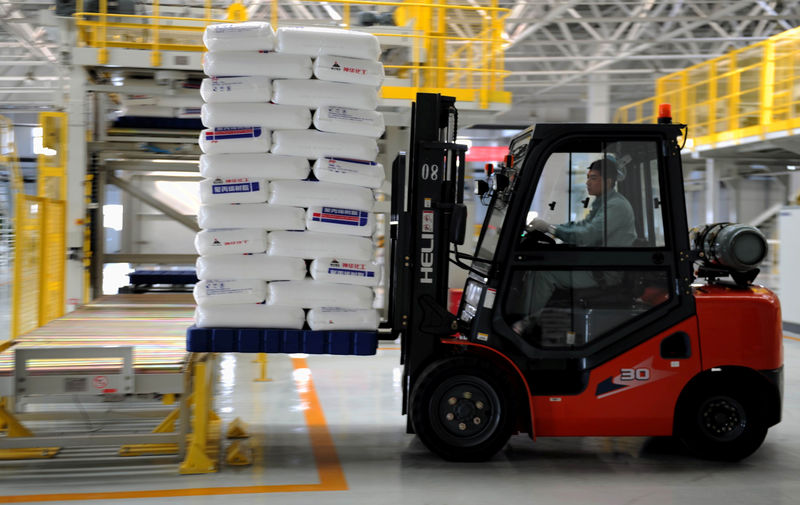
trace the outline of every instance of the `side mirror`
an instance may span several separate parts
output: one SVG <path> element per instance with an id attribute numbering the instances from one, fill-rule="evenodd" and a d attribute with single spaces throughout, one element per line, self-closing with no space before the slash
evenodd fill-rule
<path id="1" fill-rule="evenodd" d="M 509 187 L 509 178 L 505 174 L 499 173 L 495 173 L 493 181 L 494 190 L 501 192 L 505 190 Z"/>
<path id="2" fill-rule="evenodd" d="M 452 211 L 450 226 L 450 234 L 449 241 L 457 245 L 464 245 L 467 222 L 467 207 L 463 204 L 455 204 Z"/>
<path id="3" fill-rule="evenodd" d="M 475 195 L 482 197 L 488 193 L 490 188 L 488 182 L 484 180 L 476 180 L 474 191 Z"/>

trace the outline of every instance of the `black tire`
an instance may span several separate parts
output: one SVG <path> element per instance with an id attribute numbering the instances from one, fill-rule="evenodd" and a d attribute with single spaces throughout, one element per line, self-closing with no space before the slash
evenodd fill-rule
<path id="1" fill-rule="evenodd" d="M 411 395 L 410 415 L 415 432 L 426 447 L 446 460 L 468 462 L 485 461 L 494 456 L 508 441 L 514 427 L 515 417 L 515 407 L 513 399 L 513 388 L 501 371 L 494 369 L 474 358 L 455 357 L 433 363 L 421 374 Z"/>
<path id="2" fill-rule="evenodd" d="M 759 448 L 765 439 L 768 428 L 763 415 L 762 403 L 755 392 L 747 390 L 746 386 L 738 387 L 735 381 L 726 381 L 722 378 L 708 381 L 694 387 L 682 401 L 678 411 L 677 435 L 687 448 L 695 455 L 704 459 L 724 461 L 738 461 L 749 456 Z"/>

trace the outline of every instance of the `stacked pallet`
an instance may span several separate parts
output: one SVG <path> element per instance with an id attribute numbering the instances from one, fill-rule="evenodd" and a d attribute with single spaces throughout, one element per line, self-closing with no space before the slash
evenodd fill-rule
<path id="1" fill-rule="evenodd" d="M 376 111 L 383 71 L 376 37 L 368 34 L 335 29 L 290 27 L 273 30 L 267 22 L 210 25 L 203 36 L 207 49 L 203 69 L 209 77 L 201 84 L 203 122 L 207 129 L 201 133 L 201 207 L 197 217 L 202 230 L 196 237 L 198 283 L 195 289 L 197 327 L 240 327 L 301 329 L 307 324 L 313 330 L 375 330 L 378 325 L 378 313 L 373 307 L 373 288 L 380 282 L 372 236 L 375 230 L 373 190 L 383 184 L 384 168 L 374 161 L 378 153 L 377 140 L 384 131 L 383 116 Z"/>

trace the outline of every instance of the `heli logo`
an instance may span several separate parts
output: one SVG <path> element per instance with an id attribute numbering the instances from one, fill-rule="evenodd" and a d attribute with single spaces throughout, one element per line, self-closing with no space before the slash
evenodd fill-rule
<path id="1" fill-rule="evenodd" d="M 336 60 L 331 67 L 331 70 L 340 71 L 341 71 L 341 67 Z"/>
<path id="2" fill-rule="evenodd" d="M 356 210 L 327 207 L 322 207 L 321 212 L 314 212 L 312 215 L 312 221 L 316 222 L 336 224 L 360 227 L 366 226 L 368 222 L 369 214 L 366 212 Z"/>
<path id="3" fill-rule="evenodd" d="M 220 127 L 206 132 L 205 137 L 206 141 L 216 142 L 222 140 L 249 138 L 257 138 L 261 136 L 262 131 L 262 127 Z"/>
<path id="4" fill-rule="evenodd" d="M 222 245 L 218 238 L 214 238 L 213 243 L 212 241 L 212 246 L 220 246 Z"/>
<path id="5" fill-rule="evenodd" d="M 435 248 L 433 231 L 434 229 L 434 211 L 423 211 L 422 222 L 420 268 L 420 283 L 429 284 L 433 283 L 433 265 L 434 257 L 433 253 Z"/>

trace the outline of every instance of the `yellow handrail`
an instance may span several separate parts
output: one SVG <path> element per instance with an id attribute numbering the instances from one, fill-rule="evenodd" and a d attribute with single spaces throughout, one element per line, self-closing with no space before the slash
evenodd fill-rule
<path id="1" fill-rule="evenodd" d="M 655 122 L 657 103 L 671 103 L 674 121 L 689 124 L 689 137 L 686 144 L 688 149 L 722 147 L 753 139 L 765 139 L 768 135 L 800 128 L 800 28 L 794 28 L 754 44 L 663 77 L 656 81 L 656 96 L 625 105 L 616 111 L 615 121 L 636 123 Z"/>
<path id="2" fill-rule="evenodd" d="M 406 61 L 386 62 L 388 80 L 382 91 L 383 98 L 405 99 L 418 91 L 435 89 L 445 93 L 458 94 L 462 99 L 478 103 L 481 108 L 488 108 L 490 103 L 511 104 L 511 94 L 503 89 L 503 81 L 511 73 L 503 69 L 503 20 L 511 10 L 498 6 L 497 0 L 483 0 L 487 5 L 471 5 L 451 4 L 450 0 L 408 1 L 336 0 L 300 0 L 300 1 L 343 5 L 341 27 L 352 28 L 350 6 L 393 7 L 397 24 L 407 29 L 394 32 L 380 26 L 358 28 L 380 37 L 385 47 L 405 47 L 410 53 Z M 100 0 L 98 12 L 83 12 L 83 2 L 79 0 L 75 15 L 79 46 L 97 48 L 98 65 L 108 64 L 108 48 L 150 50 L 152 66 L 161 66 L 161 51 L 178 51 L 205 52 L 201 41 L 202 32 L 208 24 L 222 21 L 213 19 L 210 0 L 205 0 L 202 18 L 162 16 L 158 0 L 152 2 L 152 14 L 139 15 L 108 13 L 107 0 Z M 450 27 L 451 11 L 458 11 L 471 20 L 473 25 L 480 25 L 480 30 L 455 33 Z M 243 21 L 246 15 L 246 8 L 235 2 L 228 8 L 227 21 Z M 271 19 L 274 29 L 285 20 L 280 19 L 279 0 L 271 3 Z"/>

